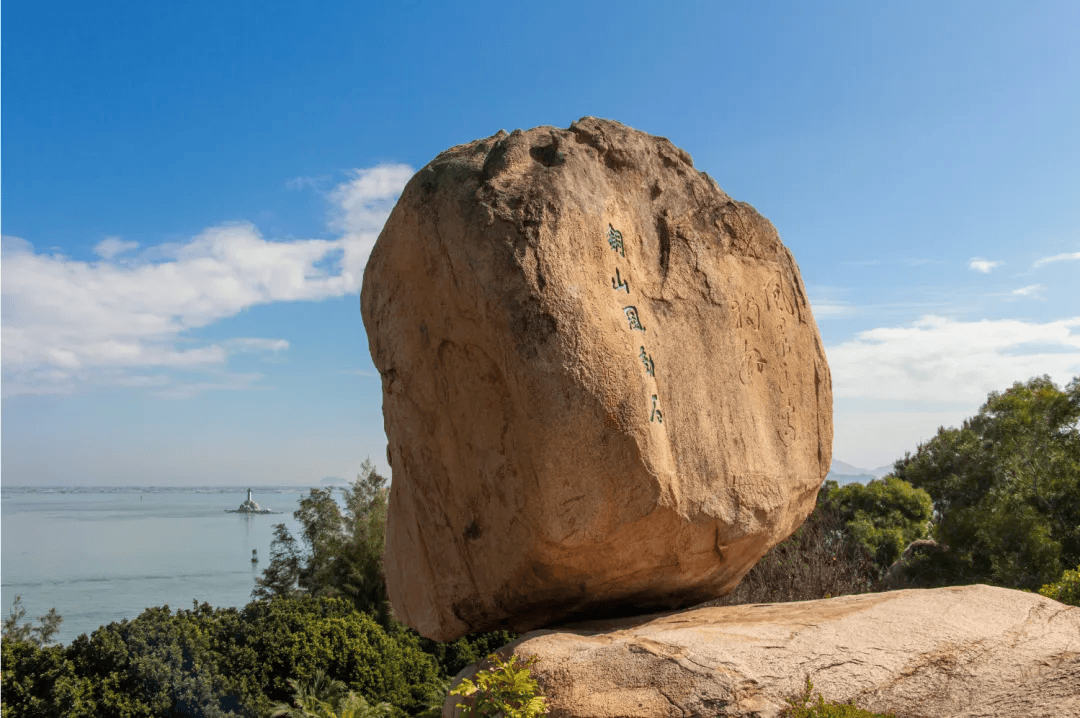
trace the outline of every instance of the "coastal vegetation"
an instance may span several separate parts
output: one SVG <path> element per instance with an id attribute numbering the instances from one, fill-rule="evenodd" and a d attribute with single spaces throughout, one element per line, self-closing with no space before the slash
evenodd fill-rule
<path id="1" fill-rule="evenodd" d="M 52 611 L 35 626 L 25 622 L 19 600 L 2 628 L 2 716 L 167 716 L 250 717 L 267 715 L 378 718 L 437 717 L 453 676 L 463 667 L 493 653 L 515 637 L 506 632 L 475 635 L 444 644 L 424 639 L 394 619 L 387 598 L 382 566 L 387 500 L 386 482 L 368 462 L 340 501 L 327 489 L 313 489 L 294 514 L 302 526 L 297 537 L 277 525 L 270 563 L 256 583 L 252 602 L 240 609 L 193 604 L 191 609 L 149 608 L 133 620 L 108 624 L 64 646 L 50 645 L 60 618 Z M 1080 604 L 1080 378 L 1060 389 L 1044 376 L 990 394 L 984 406 L 958 429 L 945 429 L 894 464 L 893 474 L 867 485 L 826 482 L 807 521 L 756 565 L 732 594 L 712 602 L 716 605 L 804 600 L 911 587 L 933 587 L 982 583 L 1036 592 L 1071 606 Z M 496 658 L 493 669 L 478 675 L 458 693 L 470 693 L 480 714 L 499 699 L 493 690 L 517 686 L 512 709 L 539 716 L 539 692 L 525 667 Z M 790 716 L 870 716 L 874 714 L 812 698 L 810 683 L 802 695 L 790 697 Z"/>

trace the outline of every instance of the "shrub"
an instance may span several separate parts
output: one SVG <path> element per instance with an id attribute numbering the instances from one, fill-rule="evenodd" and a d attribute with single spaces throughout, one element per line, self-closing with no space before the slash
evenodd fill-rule
<path id="1" fill-rule="evenodd" d="M 435 659 L 443 675 L 448 678 L 452 678 L 465 667 L 481 660 L 514 640 L 517 636 L 512 632 L 503 630 L 489 633 L 474 633 L 450 642 L 437 642 L 424 638 L 419 639 L 421 648 Z"/>
<path id="2" fill-rule="evenodd" d="M 867 592 L 876 589 L 880 572 L 869 549 L 851 536 L 835 502 L 830 501 L 831 492 L 836 491 L 836 483 L 829 481 L 819 494 L 816 508 L 802 525 L 790 537 L 773 548 L 750 570 L 732 593 L 704 605 L 715 606 L 810 600 Z"/>
<path id="3" fill-rule="evenodd" d="M 856 707 L 853 703 L 844 704 L 826 703 L 823 696 L 819 693 L 816 702 L 812 702 L 811 695 L 814 686 L 807 675 L 804 692 L 793 698 L 787 699 L 789 706 L 781 712 L 780 718 L 896 718 L 893 713 L 883 714 L 875 713 Z"/>
<path id="4" fill-rule="evenodd" d="M 539 693 L 539 687 L 531 675 L 530 666 L 536 662 L 536 656 L 519 664 L 517 655 L 512 655 L 508 661 L 504 661 L 496 654 L 491 654 L 487 659 L 493 664 L 493 668 L 478 671 L 474 676 L 475 680 L 463 679 L 459 685 L 450 691 L 451 695 L 474 697 L 472 701 L 461 701 L 456 705 L 462 708 L 462 718 L 492 717 L 500 715 L 504 718 L 537 718 L 546 714 L 546 701 Z"/>
<path id="5" fill-rule="evenodd" d="M 1039 590 L 1039 594 L 1065 604 L 1080 607 L 1080 566 L 1075 570 L 1065 571 L 1061 579 L 1056 582 L 1042 586 Z"/>

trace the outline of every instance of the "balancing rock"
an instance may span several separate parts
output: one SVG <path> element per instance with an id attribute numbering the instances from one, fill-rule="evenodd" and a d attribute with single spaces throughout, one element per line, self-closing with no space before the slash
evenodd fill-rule
<path id="1" fill-rule="evenodd" d="M 409 181 L 372 251 L 362 282 L 362 313 L 372 356 L 382 378 L 384 419 L 392 474 L 384 564 L 390 600 L 399 619 L 436 641 L 504 627 L 520 632 L 571 618 L 637 613 L 699 603 L 730 591 L 767 550 L 788 536 L 809 515 L 831 460 L 832 402 L 830 372 L 796 263 L 771 224 L 747 204 L 734 201 L 670 142 L 611 121 L 585 117 L 566 130 L 549 127 L 498 134 L 444 151 Z"/>

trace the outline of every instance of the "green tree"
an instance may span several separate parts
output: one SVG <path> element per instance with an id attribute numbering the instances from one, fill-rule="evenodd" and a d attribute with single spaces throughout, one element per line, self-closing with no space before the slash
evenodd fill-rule
<path id="1" fill-rule="evenodd" d="M 933 509 L 932 499 L 927 492 L 893 476 L 888 476 L 883 479 L 872 481 L 866 485 L 853 483 L 827 491 L 827 505 L 836 510 L 841 521 L 846 525 L 849 535 L 868 549 L 881 572 L 898 560 L 908 544 L 926 536 Z"/>
<path id="2" fill-rule="evenodd" d="M 333 679 L 342 681 L 369 701 L 386 702 L 411 715 L 423 708 L 433 687 L 441 677 L 434 660 L 422 651 L 416 637 L 403 630 L 386 631 L 368 614 L 356 611 L 351 604 L 341 599 L 305 596 L 299 598 L 252 602 L 241 612 L 240 630 L 234 641 L 245 650 L 250 662 L 237 661 L 236 670 L 247 672 L 254 684 L 262 686 L 270 700 L 285 701 L 291 693 L 289 679 L 306 680 L 321 669 Z"/>
<path id="3" fill-rule="evenodd" d="M 440 688 L 442 677 L 434 660 L 421 650 L 417 637 L 400 628 L 388 633 L 371 618 L 342 599 L 306 596 L 253 602 L 243 609 L 215 609 L 204 603 L 175 613 L 167 607 L 147 609 L 137 619 L 109 624 L 76 639 L 70 646 L 37 647 L 33 642 L 3 639 L 3 718 L 46 715 L 67 718 L 122 716 L 129 718 L 196 716 L 215 717 L 264 715 L 275 703 L 287 700 L 295 687 L 289 679 L 308 685 L 322 671 L 325 683 L 341 682 L 357 699 L 330 704 L 338 718 L 348 715 L 376 718 L 365 711 L 386 703 L 397 718 L 422 712 Z"/>
<path id="4" fill-rule="evenodd" d="M 272 718 L 390 718 L 393 714 L 393 707 L 388 703 L 384 702 L 372 705 L 361 696 L 350 690 L 344 682 L 332 679 L 321 669 L 316 671 L 309 681 L 287 680 L 293 693 L 291 703 L 278 703 L 273 706 L 269 714 Z"/>
<path id="5" fill-rule="evenodd" d="M 1080 378 L 1075 378 L 1062 390 L 1046 376 L 1017 383 L 1004 392 L 992 392 L 976 416 L 966 420 L 960 428 L 939 429 L 938 435 L 895 464 L 895 476 L 925 490 L 932 498 L 937 519 L 932 536 L 950 551 L 918 557 L 911 570 L 925 586 L 982 582 L 1032 590 L 1059 579 L 1067 568 L 1080 564 Z"/>
<path id="6" fill-rule="evenodd" d="M 465 667 L 478 662 L 514 640 L 518 636 L 510 631 L 503 630 L 494 632 L 470 634 L 451 642 L 437 642 L 423 637 L 419 638 L 421 648 L 435 659 L 439 666 L 442 674 L 447 677 L 453 677 Z"/>
<path id="7" fill-rule="evenodd" d="M 299 592 L 298 583 L 301 567 L 301 558 L 296 541 L 283 522 L 274 526 L 274 537 L 271 547 L 271 563 L 263 572 L 262 576 L 256 578 L 256 586 L 252 593 L 252 597 L 258 599 L 269 599 L 276 596 L 289 597 Z"/>
<path id="8" fill-rule="evenodd" d="M 21 595 L 16 595 L 10 614 L 4 621 L 2 632 L 3 637 L 15 641 L 29 641 L 40 647 L 49 645 L 58 631 L 63 619 L 57 612 L 55 608 L 51 608 L 46 615 L 39 617 L 39 624 L 35 626 L 28 622 L 23 624 L 19 623 L 26 614 L 26 610 L 22 603 Z"/>
<path id="9" fill-rule="evenodd" d="M 385 545 L 385 524 L 387 508 L 387 479 L 377 473 L 370 461 L 365 461 L 357 478 L 344 492 L 344 511 L 334 497 L 332 488 L 311 490 L 309 495 L 302 499 L 294 516 L 301 524 L 302 552 L 284 524 L 275 526 L 275 538 L 272 544 L 270 565 L 256 581 L 253 597 L 262 599 L 292 593 L 295 580 L 299 590 L 317 596 L 341 597 L 350 601 L 356 609 L 374 615 L 382 626 L 388 627 L 391 621 L 382 558 Z"/>

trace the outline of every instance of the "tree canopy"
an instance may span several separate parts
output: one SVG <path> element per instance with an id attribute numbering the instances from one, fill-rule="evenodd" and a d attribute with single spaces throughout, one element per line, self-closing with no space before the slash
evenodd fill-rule
<path id="1" fill-rule="evenodd" d="M 839 487 L 833 482 L 824 500 L 828 506 L 836 511 L 852 539 L 866 547 L 880 570 L 887 569 L 901 554 L 910 543 L 927 535 L 933 508 L 932 499 L 927 492 L 893 476 L 888 476 L 883 479 L 872 481 L 866 485 L 854 483 Z"/>
<path id="2" fill-rule="evenodd" d="M 403 630 L 386 631 L 371 618 L 342 599 L 306 596 L 253 602 L 243 609 L 215 609 L 206 604 L 174 612 L 167 607 L 149 608 L 134 620 L 111 623 L 78 638 L 69 646 L 40 647 L 30 640 L 3 639 L 3 716 L 43 715 L 86 718 L 101 716 L 204 716 L 208 718 L 263 715 L 276 702 L 288 700 L 298 681 L 311 680 L 320 672 L 372 704 L 389 703 L 395 716 L 418 713 L 429 705 L 433 691 L 441 690 L 443 678 L 434 659 L 422 651 L 418 638 Z"/>
<path id="3" fill-rule="evenodd" d="M 935 539 L 951 550 L 923 558 L 917 570 L 926 584 L 983 582 L 1032 590 L 1059 579 L 1065 571 L 1080 564 L 1080 378 L 1074 378 L 1063 390 L 1045 376 L 1017 383 L 1003 392 L 992 392 L 977 414 L 958 428 L 941 428 L 935 437 L 895 463 L 895 476 L 928 493 L 932 499 L 937 520 L 932 533 Z"/>
<path id="4" fill-rule="evenodd" d="M 333 496 L 333 488 L 311 489 L 309 495 L 301 500 L 294 516 L 301 524 L 302 548 L 283 523 L 276 525 L 270 563 L 256 583 L 252 596 L 258 599 L 307 593 L 316 596 L 340 597 L 350 601 L 357 610 L 369 613 L 384 627 L 391 625 L 382 559 L 385 542 L 385 525 L 387 506 L 387 479 L 376 472 L 370 461 L 365 461 L 357 478 L 345 491 L 343 508 Z"/>

